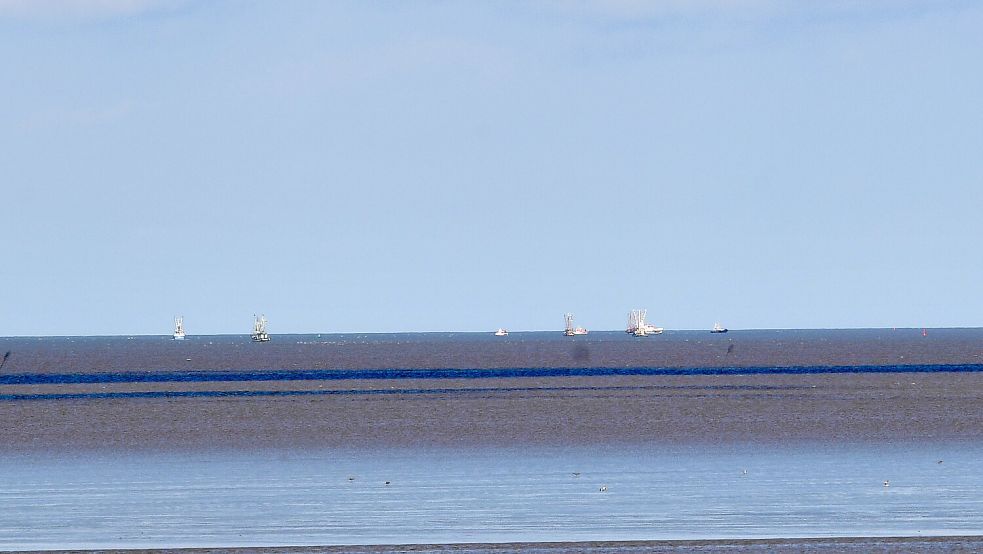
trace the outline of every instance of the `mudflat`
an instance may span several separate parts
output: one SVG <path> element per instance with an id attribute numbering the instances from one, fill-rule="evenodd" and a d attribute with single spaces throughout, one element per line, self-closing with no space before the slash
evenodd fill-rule
<path id="1" fill-rule="evenodd" d="M 0 402 L 0 446 L 6 451 L 132 449 L 289 448 L 417 446 L 556 445 L 659 443 L 795 442 L 977 440 L 983 437 L 983 372 L 932 373 L 871 373 L 441 379 L 84 384 L 66 385 L 3 385 L 0 391 L 8 399 Z"/>

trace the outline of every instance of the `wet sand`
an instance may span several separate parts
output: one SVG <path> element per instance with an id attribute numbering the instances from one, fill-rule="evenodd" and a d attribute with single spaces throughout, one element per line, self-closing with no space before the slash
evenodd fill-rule
<path id="1" fill-rule="evenodd" d="M 978 403 L 983 394 L 983 373 L 940 373 L 909 373 L 695 376 L 626 376 L 481 379 L 179 383 L 139 383 L 68 385 L 4 385 L 2 394 L 77 393 L 136 391 L 275 391 L 286 396 L 122 398 L 0 401 L 0 419 L 5 422 L 0 439 L 4 451 L 167 450 L 428 446 L 603 445 L 757 442 L 761 443 L 968 440 L 983 439 L 983 412 Z"/>

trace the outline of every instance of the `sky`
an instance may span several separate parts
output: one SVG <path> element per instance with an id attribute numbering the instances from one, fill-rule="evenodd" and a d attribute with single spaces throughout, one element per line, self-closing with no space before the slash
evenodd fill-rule
<path id="1" fill-rule="evenodd" d="M 565 311 L 590 330 L 623 329 L 629 309 L 646 308 L 649 322 L 671 329 L 707 329 L 717 320 L 732 329 L 983 326 L 983 5 L 975 2 L 914 1 L 822 2 L 734 1 L 306 2 L 103 0 L 0 0 L 0 336 L 168 334 L 181 314 L 189 334 L 249 333 L 254 313 L 268 316 L 270 333 L 535 330 L 561 329 Z"/>

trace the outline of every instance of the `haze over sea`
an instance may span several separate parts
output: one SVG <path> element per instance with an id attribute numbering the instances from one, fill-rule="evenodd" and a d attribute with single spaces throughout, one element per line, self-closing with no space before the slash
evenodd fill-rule
<path id="1" fill-rule="evenodd" d="M 0 338 L 0 349 L 12 352 L 0 375 L 0 416 L 5 423 L 0 444 L 0 549 L 197 547 L 486 543 L 538 543 L 616 552 L 742 545 L 746 549 L 775 547 L 769 538 L 864 537 L 813 543 L 792 541 L 793 547 L 834 550 L 975 548 L 983 531 L 983 439 L 983 330 L 969 329 L 735 331 L 715 336 L 706 331 L 674 331 L 640 340 L 618 331 L 568 338 L 554 332 L 493 337 L 490 333 L 275 335 L 269 344 L 252 343 L 248 336 L 130 337 Z M 728 539 L 727 543 L 606 543 L 595 542 Z M 955 537 L 892 543 L 895 537 Z M 499 547 L 474 544 L 468 549 L 482 553 Z"/>

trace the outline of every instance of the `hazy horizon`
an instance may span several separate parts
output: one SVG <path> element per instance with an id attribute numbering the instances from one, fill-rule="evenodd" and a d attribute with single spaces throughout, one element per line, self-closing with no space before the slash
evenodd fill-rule
<path id="1" fill-rule="evenodd" d="M 390 335 L 423 334 L 493 334 L 498 327 L 490 329 L 472 329 L 452 330 L 442 329 L 369 331 L 365 330 L 315 331 L 275 331 L 271 328 L 269 333 L 272 338 L 278 335 Z M 908 327 L 745 327 L 739 328 L 727 327 L 728 332 L 743 331 L 870 331 L 884 330 L 901 331 L 979 329 L 983 328 L 978 326 Z M 0 338 L 16 338 L 129 337 L 171 337 L 173 329 L 169 328 L 157 333 L 127 333 L 80 335 L 2 335 Z M 211 333 L 196 333 L 187 329 L 187 337 L 226 337 L 249 336 L 253 330 L 248 328 L 240 333 L 234 331 Z M 528 333 L 563 333 L 563 327 L 559 326 L 552 329 L 516 329 L 505 327 L 509 334 Z M 710 332 L 710 326 L 703 328 L 665 328 L 665 333 L 680 332 Z M 588 340 L 591 333 L 625 333 L 624 328 L 616 329 L 600 329 L 588 328 L 589 333 L 582 340 Z M 659 340 L 656 334 L 639 340 Z"/>
<path id="2" fill-rule="evenodd" d="M 81 0 L 73 3 L 0 1 L 0 71 L 6 86 L 0 113 L 4 254 L 0 268 L 0 336 L 95 336 L 169 333 L 173 316 L 184 314 L 190 334 L 249 331 L 253 313 L 267 313 L 271 332 L 492 331 L 496 328 L 560 330 L 564 311 L 588 329 L 620 329 L 631 308 L 647 308 L 649 322 L 670 329 L 708 329 L 716 320 L 731 328 L 808 328 L 974 327 L 983 325 L 983 258 L 973 254 L 983 233 L 983 75 L 978 69 L 983 43 L 983 5 L 962 1 L 788 3 L 779 1 L 407 3 Z"/>

